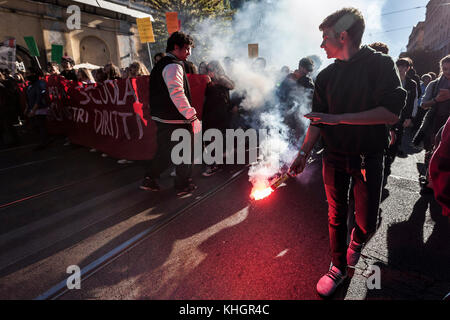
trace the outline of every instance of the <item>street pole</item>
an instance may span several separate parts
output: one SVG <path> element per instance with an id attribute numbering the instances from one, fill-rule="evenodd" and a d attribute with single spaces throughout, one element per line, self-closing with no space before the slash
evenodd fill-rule
<path id="1" fill-rule="evenodd" d="M 150 49 L 149 42 L 147 42 L 147 46 L 149 58 L 150 61 L 151 69 L 153 69 L 153 66 L 151 53 Z"/>

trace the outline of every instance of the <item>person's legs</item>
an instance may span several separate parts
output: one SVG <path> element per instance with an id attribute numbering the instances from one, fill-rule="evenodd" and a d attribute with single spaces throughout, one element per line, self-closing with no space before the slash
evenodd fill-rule
<path id="1" fill-rule="evenodd" d="M 141 189 L 146 190 L 159 191 L 160 187 L 156 181 L 164 170 L 167 169 L 171 162 L 170 156 L 171 150 L 170 138 L 171 136 L 171 129 L 170 125 L 156 122 L 157 130 L 156 136 L 157 142 L 157 150 L 153 159 L 149 161 L 148 160 L 146 173 L 143 181 L 140 187 Z"/>
<path id="2" fill-rule="evenodd" d="M 333 160 L 328 155 L 323 158 L 323 178 L 328 204 L 328 213 L 330 245 L 332 256 L 332 262 L 335 267 L 342 271 L 345 271 L 346 265 L 347 233 L 348 192 L 350 181 L 350 176 L 346 171 L 346 159 L 342 158 L 338 159 L 333 157 Z"/>
<path id="3" fill-rule="evenodd" d="M 181 189 L 185 188 L 190 184 L 190 180 L 192 173 L 192 166 L 194 158 L 194 142 L 193 133 L 191 132 L 190 131 L 191 137 L 190 163 L 183 163 L 175 166 L 176 174 L 174 184 L 176 189 L 180 190 Z"/>
<path id="4" fill-rule="evenodd" d="M 381 199 L 381 194 L 383 179 L 384 156 L 380 155 L 379 156 L 369 157 L 365 157 L 366 181 L 364 180 L 360 170 L 356 170 L 352 175 L 355 182 L 354 193 L 356 214 L 355 212 L 355 226 L 352 239 L 359 244 L 363 244 L 367 242 L 376 230 L 376 227 L 379 215 L 379 207 Z"/>

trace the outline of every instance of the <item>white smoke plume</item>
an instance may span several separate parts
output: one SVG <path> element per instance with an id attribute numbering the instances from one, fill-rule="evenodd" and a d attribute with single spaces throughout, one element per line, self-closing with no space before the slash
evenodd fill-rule
<path id="1" fill-rule="evenodd" d="M 366 23 L 366 34 L 377 32 L 381 29 L 381 9 L 387 0 L 319 0 L 315 1 L 297 0 L 261 0 L 246 3 L 235 15 L 231 22 L 209 20 L 203 21 L 193 30 L 187 30 L 195 37 L 196 43 L 192 58 L 196 62 L 216 60 L 223 61 L 223 57 L 230 57 L 234 60 L 233 69 L 228 71 L 235 83 L 236 91 L 245 92 L 245 98 L 241 106 L 248 111 L 258 129 L 268 129 L 270 134 L 260 144 L 259 161 L 249 169 L 250 180 L 255 186 L 267 184 L 267 180 L 283 167 L 290 164 L 298 150 L 298 142 L 289 140 L 288 127 L 283 123 L 283 119 L 275 93 L 277 85 L 281 80 L 279 70 L 286 65 L 292 71 L 296 69 L 301 57 L 314 56 L 315 64 L 314 77 L 319 72 L 319 68 L 331 64 L 321 48 L 322 34 L 318 27 L 326 16 L 343 7 L 356 7 L 362 12 Z M 300 99 L 291 112 L 295 112 L 299 122 L 306 129 L 310 122 L 302 116 L 310 110 L 311 99 L 310 95 L 300 94 Z M 265 58 L 268 67 L 263 71 L 255 70 L 252 60 L 248 58 L 248 46 L 251 42 L 259 45 L 259 56 Z"/>

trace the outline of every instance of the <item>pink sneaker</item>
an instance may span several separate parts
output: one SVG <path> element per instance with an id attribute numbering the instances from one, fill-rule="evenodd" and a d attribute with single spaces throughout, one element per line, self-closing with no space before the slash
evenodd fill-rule
<path id="1" fill-rule="evenodd" d="M 361 253 L 363 245 L 358 243 L 357 242 L 353 240 L 353 236 L 355 229 L 353 229 L 351 235 L 351 240 L 348 247 L 346 256 L 347 262 L 348 267 L 353 268 L 355 267 L 359 260 Z"/>
<path id="2" fill-rule="evenodd" d="M 338 286 L 342 284 L 344 280 L 347 276 L 346 272 L 343 272 L 336 267 L 332 265 L 327 274 L 321 277 L 317 284 L 316 289 L 318 294 L 323 297 L 328 297 L 332 295 L 335 291 Z"/>

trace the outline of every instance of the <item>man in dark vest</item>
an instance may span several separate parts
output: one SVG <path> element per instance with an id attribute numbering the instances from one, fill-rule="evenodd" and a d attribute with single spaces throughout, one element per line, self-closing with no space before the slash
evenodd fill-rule
<path id="1" fill-rule="evenodd" d="M 144 180 L 140 188 L 145 190 L 160 191 L 157 181 L 159 175 L 173 163 L 171 159 L 171 151 L 177 142 L 171 140 L 172 133 L 178 129 L 188 130 L 193 141 L 193 135 L 201 132 L 201 123 L 197 118 L 196 111 L 191 104 L 191 98 L 189 85 L 183 63 L 189 56 L 194 43 L 192 38 L 182 32 L 174 32 L 167 41 L 166 55 L 154 67 L 150 76 L 150 88 L 149 93 L 150 113 L 157 126 L 157 151 L 155 157 L 150 163 Z M 188 163 L 183 163 L 176 166 L 175 188 L 178 196 L 189 194 L 197 188 L 191 181 L 192 161 Z"/>

